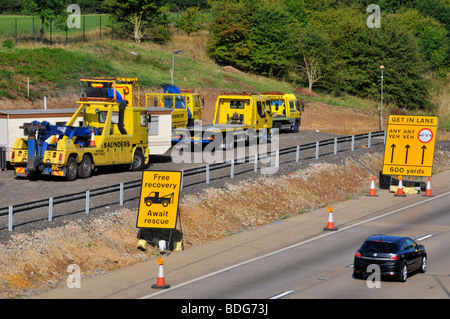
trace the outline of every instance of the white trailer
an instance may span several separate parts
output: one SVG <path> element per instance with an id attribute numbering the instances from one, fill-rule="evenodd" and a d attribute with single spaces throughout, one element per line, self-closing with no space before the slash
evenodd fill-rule
<path id="1" fill-rule="evenodd" d="M 34 120 L 41 121 L 47 121 L 52 125 L 64 125 L 70 119 L 77 109 L 73 108 L 64 108 L 60 109 L 33 109 L 11 110 L 0 110 L 0 169 L 5 170 L 10 159 L 12 149 L 17 138 L 24 138 L 23 129 L 19 128 L 25 123 L 29 123 Z M 151 121 L 148 127 L 150 155 L 162 155 L 171 147 L 172 127 L 172 119 L 171 114 L 173 110 L 169 108 L 151 107 L 147 108 L 151 116 Z M 81 126 L 83 122 L 83 115 L 81 114 L 77 122 L 77 126 Z"/>
<path id="2" fill-rule="evenodd" d="M 161 107 L 146 107 L 151 116 L 151 120 L 149 123 L 149 143 L 150 155 L 161 155 L 167 152 L 171 148 L 172 144 L 172 113 L 173 109 L 169 108 Z"/>
<path id="3" fill-rule="evenodd" d="M 1 169 L 6 169 L 6 162 L 10 162 L 11 152 L 17 138 L 23 138 L 24 134 L 23 129 L 19 128 L 25 123 L 29 123 L 34 120 L 43 121 L 47 121 L 52 125 L 65 125 L 68 120 L 72 117 L 76 110 L 75 108 L 65 108 L 61 109 L 31 109 L 9 110 L 0 110 L 0 150 L 5 153 L 0 157 L 2 161 L 0 165 Z M 82 123 L 83 119 L 82 114 L 79 118 L 79 122 Z"/>

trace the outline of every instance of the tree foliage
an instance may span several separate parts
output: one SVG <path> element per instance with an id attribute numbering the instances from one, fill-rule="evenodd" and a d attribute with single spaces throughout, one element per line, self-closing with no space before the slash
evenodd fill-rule
<path id="1" fill-rule="evenodd" d="M 194 32 L 197 32 L 201 30 L 205 20 L 199 7 L 189 7 L 182 13 L 176 23 L 177 27 L 184 31 L 189 35 Z"/>
<path id="2" fill-rule="evenodd" d="M 32 15 L 37 16 L 41 19 L 40 36 L 42 42 L 44 38 L 44 29 L 45 25 L 54 20 L 68 16 L 66 9 L 69 4 L 69 0 L 23 0 L 23 13 L 27 15 Z"/>
<path id="3" fill-rule="evenodd" d="M 164 13 L 162 11 L 162 0 L 105 0 L 103 6 L 109 12 L 115 26 L 115 30 L 121 35 L 130 36 L 138 43 L 144 38 L 150 38 L 159 42 L 164 42 L 170 39 L 170 34 L 165 27 Z"/>
<path id="4" fill-rule="evenodd" d="M 217 0 L 210 2 L 213 18 L 210 29 L 211 33 L 209 45 L 209 52 L 219 64 L 228 64 L 243 70 L 271 76 L 282 76 L 288 67 L 287 58 L 291 49 L 290 44 L 293 34 L 289 32 L 289 26 L 296 22 L 283 3 L 267 0 L 256 3 L 250 0 L 230 1 Z"/>
<path id="5" fill-rule="evenodd" d="M 227 1 L 215 0 L 210 2 L 213 14 L 209 51 L 219 64 L 229 64 L 243 70 L 280 77 L 301 85 L 306 85 L 338 94 L 345 93 L 379 100 L 381 76 L 380 66 L 384 64 L 384 100 L 406 108 L 430 108 L 430 85 L 427 78 L 430 73 L 446 75 L 449 69 L 449 48 L 448 25 L 442 23 L 445 19 L 449 0 L 429 0 L 441 8 L 440 12 L 429 6 L 427 0 L 380 0 L 381 16 L 381 28 L 371 28 L 366 23 L 368 17 L 367 6 L 372 2 L 367 0 L 282 0 L 262 1 L 257 6 L 248 0 L 237 0 Z"/>

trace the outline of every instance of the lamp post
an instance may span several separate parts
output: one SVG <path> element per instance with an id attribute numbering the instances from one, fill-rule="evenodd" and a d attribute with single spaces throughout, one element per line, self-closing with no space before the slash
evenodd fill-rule
<path id="1" fill-rule="evenodd" d="M 171 83 L 173 86 L 174 82 L 173 80 L 174 70 L 174 57 L 175 55 L 183 53 L 183 51 L 181 50 L 177 50 L 179 51 L 174 51 L 173 54 L 172 64 L 171 77 Z"/>
<path id="2" fill-rule="evenodd" d="M 380 115 L 380 131 L 384 130 L 383 129 L 383 75 L 384 65 L 382 65 L 380 66 L 381 72 L 381 98 Z"/>

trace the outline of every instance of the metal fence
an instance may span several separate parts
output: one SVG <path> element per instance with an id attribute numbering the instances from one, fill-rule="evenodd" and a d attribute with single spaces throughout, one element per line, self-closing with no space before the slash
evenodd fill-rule
<path id="1" fill-rule="evenodd" d="M 41 36 L 41 18 L 33 16 L 0 16 L 0 38 L 8 38 L 12 40 L 17 44 L 20 42 L 26 42 L 52 44 L 91 40 L 101 40 L 105 38 L 112 37 L 115 32 L 108 15 L 84 15 L 80 16 L 80 23 L 79 27 L 72 28 L 62 27 L 55 21 L 45 22 L 43 30 L 43 39 Z"/>

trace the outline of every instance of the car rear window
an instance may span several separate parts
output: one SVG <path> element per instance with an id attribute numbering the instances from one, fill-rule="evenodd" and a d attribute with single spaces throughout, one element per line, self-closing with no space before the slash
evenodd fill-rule
<path id="1" fill-rule="evenodd" d="M 369 251 L 384 252 L 388 253 L 390 252 L 394 252 L 398 249 L 397 248 L 395 243 L 384 242 L 374 241 L 366 241 L 361 248 L 361 250 Z"/>

